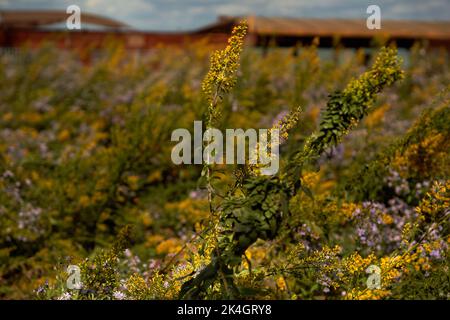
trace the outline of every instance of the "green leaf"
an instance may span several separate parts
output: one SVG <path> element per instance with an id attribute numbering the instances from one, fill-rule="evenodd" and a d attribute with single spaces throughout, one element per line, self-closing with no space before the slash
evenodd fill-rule
<path id="1" fill-rule="evenodd" d="M 313 200 L 314 200 L 314 197 L 312 191 L 307 187 L 303 184 L 301 186 L 301 190 L 309 197 Z"/>

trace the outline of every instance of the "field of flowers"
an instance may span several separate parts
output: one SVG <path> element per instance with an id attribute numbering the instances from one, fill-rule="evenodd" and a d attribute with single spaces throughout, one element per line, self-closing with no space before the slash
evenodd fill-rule
<path id="1" fill-rule="evenodd" d="M 389 55 L 376 64 L 375 58 L 381 49 L 351 51 L 337 47 L 325 53 L 314 45 L 290 49 L 271 49 L 265 54 L 249 47 L 240 52 L 239 33 L 228 48 L 210 57 L 214 49 L 203 43 L 184 48 L 159 48 L 140 56 L 113 45 L 103 53 L 83 52 L 94 57 L 87 62 L 77 54 L 60 51 L 50 46 L 32 52 L 25 49 L 0 55 L 0 299 L 176 299 L 180 297 L 263 299 L 450 299 L 449 245 L 450 191 L 450 63 L 448 51 L 427 51 L 418 44 L 408 51 L 400 51 L 404 63 Z M 296 167 L 286 177 L 302 183 L 288 199 L 288 207 L 274 235 L 260 238 L 241 248 L 245 253 L 226 268 L 216 267 L 217 278 L 203 275 L 218 257 L 214 248 L 220 248 L 223 204 L 230 195 L 235 197 L 252 168 L 226 165 L 174 165 L 171 160 L 171 132 L 179 127 L 191 130 L 196 119 L 218 128 L 269 128 L 282 125 L 281 168 Z M 82 289 L 67 289 L 68 265 L 80 266 Z M 367 107 L 347 120 L 338 107 L 330 116 L 336 98 L 340 107 Z M 375 287 L 367 286 L 369 265 L 381 272 Z M 319 143 L 328 122 L 332 123 L 330 143 Z M 373 87 L 378 80 L 383 88 Z M 309 161 L 297 160 L 306 155 Z"/>

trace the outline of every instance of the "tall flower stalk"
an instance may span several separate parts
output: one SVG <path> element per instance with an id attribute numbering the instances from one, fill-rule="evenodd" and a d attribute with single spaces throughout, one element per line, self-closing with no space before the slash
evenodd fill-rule
<path id="1" fill-rule="evenodd" d="M 218 50 L 213 53 L 210 60 L 210 69 L 203 81 L 202 86 L 203 94 L 207 97 L 208 105 L 206 125 L 207 130 L 213 128 L 214 123 L 218 121 L 220 117 L 220 104 L 223 100 L 224 94 L 228 93 L 235 86 L 236 80 L 236 73 L 239 66 L 240 55 L 242 51 L 245 37 L 247 30 L 247 24 L 243 21 L 233 29 L 231 38 L 229 38 L 227 47 L 222 50 Z M 211 182 L 211 177 L 213 168 L 211 164 L 207 162 L 203 165 L 202 176 L 205 176 L 211 213 L 214 214 L 215 210 L 212 204 L 213 201 L 214 189 Z"/>
<path id="2" fill-rule="evenodd" d="M 306 162 L 318 158 L 325 150 L 338 144 L 341 140 L 351 129 L 355 127 L 364 116 L 368 114 L 377 94 L 381 92 L 384 88 L 403 78 L 404 74 L 400 67 L 402 62 L 397 55 L 397 50 L 393 48 L 385 48 L 381 49 L 372 67 L 358 78 L 351 81 L 343 91 L 337 91 L 330 95 L 326 108 L 322 114 L 322 118 L 319 126 L 319 130 L 308 138 L 303 148 L 295 154 L 289 166 L 291 170 L 301 168 Z"/>

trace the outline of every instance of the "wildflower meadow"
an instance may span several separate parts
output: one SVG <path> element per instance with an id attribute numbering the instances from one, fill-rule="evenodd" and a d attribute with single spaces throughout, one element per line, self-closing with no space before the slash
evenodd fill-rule
<path id="1" fill-rule="evenodd" d="M 146 53 L 131 52 L 112 42 L 108 49 L 97 52 L 87 47 L 81 53 L 60 50 L 51 45 L 33 50 L 23 48 L 0 55 L 0 299 L 119 300 L 180 299 L 450 299 L 450 152 L 450 71 L 449 50 L 428 50 L 422 42 L 409 49 L 397 49 L 394 44 L 376 43 L 371 49 L 319 48 L 320 40 L 293 48 L 270 48 L 266 51 L 245 46 L 246 25 L 236 26 L 226 46 L 198 42 L 182 47 L 157 47 Z M 268 175 L 260 163 L 173 163 L 171 155 L 178 142 L 171 139 L 173 130 L 184 128 L 193 135 L 193 121 L 202 121 L 203 131 L 214 128 L 223 132 L 229 128 L 278 130 L 279 171 Z M 192 147 L 189 159 L 198 151 Z M 254 148 L 264 150 L 260 141 Z M 210 141 L 203 139 L 204 148 Z"/>

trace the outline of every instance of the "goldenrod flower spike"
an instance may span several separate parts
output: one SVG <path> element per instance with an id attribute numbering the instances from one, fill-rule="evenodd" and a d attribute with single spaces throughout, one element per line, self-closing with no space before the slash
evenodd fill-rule
<path id="1" fill-rule="evenodd" d="M 234 86 L 236 82 L 236 72 L 239 66 L 239 61 L 242 50 L 247 29 L 246 22 L 242 22 L 234 28 L 231 36 L 228 41 L 228 45 L 225 49 L 216 51 L 211 55 L 210 67 L 209 71 L 203 81 L 202 86 L 202 90 L 208 100 L 209 104 L 208 110 L 209 116 L 209 121 L 208 126 L 210 126 L 212 121 L 217 118 L 220 113 L 217 107 L 224 94 L 230 91 Z"/>
<path id="2" fill-rule="evenodd" d="M 320 156 L 327 148 L 337 145 L 340 141 L 368 112 L 377 94 L 382 91 L 384 87 L 391 85 L 396 81 L 403 78 L 403 72 L 400 67 L 401 65 L 401 60 L 397 55 L 397 50 L 393 48 L 382 48 L 370 70 L 361 75 L 358 79 L 352 80 L 342 92 L 337 91 L 331 95 L 326 108 L 322 115 L 322 119 L 320 123 L 319 132 L 311 136 L 307 141 L 302 151 L 297 154 L 292 164 L 294 166 L 300 166 L 305 162 Z"/>

